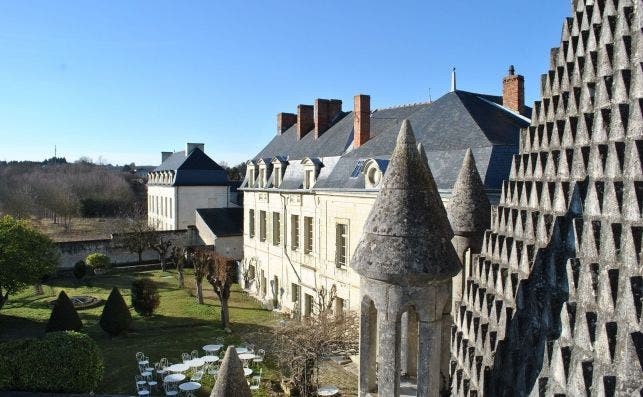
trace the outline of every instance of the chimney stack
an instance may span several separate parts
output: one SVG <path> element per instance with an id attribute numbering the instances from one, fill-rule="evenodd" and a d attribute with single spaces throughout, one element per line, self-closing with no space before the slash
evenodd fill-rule
<path id="1" fill-rule="evenodd" d="M 188 142 L 186 146 L 186 156 L 190 154 L 193 150 L 198 148 L 199 149 L 203 152 L 204 152 L 204 144 L 202 143 L 190 143 Z"/>
<path id="2" fill-rule="evenodd" d="M 277 113 L 277 134 L 280 135 L 291 127 L 297 123 L 297 115 L 292 113 L 282 113 Z"/>
<path id="3" fill-rule="evenodd" d="M 521 114 L 524 114 L 524 77 L 521 75 L 516 75 L 515 70 L 513 65 L 510 65 L 508 75 L 503 78 L 503 106 Z"/>
<path id="4" fill-rule="evenodd" d="M 370 108 L 370 96 L 359 94 L 354 97 L 354 132 L 353 149 L 355 149 L 367 142 L 370 138 L 370 117 L 371 113 Z"/>
<path id="5" fill-rule="evenodd" d="M 337 99 L 316 99 L 314 107 L 315 139 L 319 138 L 331 125 L 338 112 L 341 112 L 342 101 Z"/>
<path id="6" fill-rule="evenodd" d="M 451 90 L 449 91 L 453 92 L 456 91 L 456 70 L 455 66 L 452 70 L 451 77 Z"/>
<path id="7" fill-rule="evenodd" d="M 300 140 L 309 132 L 314 128 L 314 107 L 311 105 L 305 105 L 301 104 L 297 107 L 298 111 L 297 118 L 298 123 L 297 134 L 298 140 Z"/>
<path id="8" fill-rule="evenodd" d="M 161 151 L 162 161 L 161 160 L 162 164 L 164 162 L 174 153 L 172 152 L 167 152 L 163 151 L 162 153 Z"/>

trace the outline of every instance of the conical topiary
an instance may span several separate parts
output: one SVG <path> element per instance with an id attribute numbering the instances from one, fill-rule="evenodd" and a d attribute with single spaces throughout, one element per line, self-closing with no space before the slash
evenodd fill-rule
<path id="1" fill-rule="evenodd" d="M 46 327 L 46 332 L 67 331 L 81 331 L 83 327 L 82 322 L 73 304 L 65 292 L 61 291 L 57 299 L 54 303 L 50 317 Z"/>
<path id="2" fill-rule="evenodd" d="M 111 335 L 118 335 L 127 330 L 132 320 L 132 318 L 128 307 L 118 289 L 119 288 L 114 287 L 111 292 L 103 309 L 99 322 L 100 325 L 103 330 Z"/>

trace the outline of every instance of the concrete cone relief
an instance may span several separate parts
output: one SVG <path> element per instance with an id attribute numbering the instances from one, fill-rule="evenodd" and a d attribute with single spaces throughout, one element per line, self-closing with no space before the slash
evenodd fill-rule
<path id="1" fill-rule="evenodd" d="M 643 77 L 642 68 L 643 40 L 641 34 L 642 2 L 638 0 L 574 0 L 572 17 L 564 21 L 560 47 L 552 50 L 549 71 L 541 77 L 542 100 L 535 102 L 531 126 L 521 133 L 521 153 L 514 156 L 509 180 L 504 182 L 499 207 L 493 213 L 491 228 L 485 232 L 481 254 L 474 259 L 464 273 L 462 300 L 454 307 L 455 323 L 451 330 L 450 390 L 455 396 L 572 396 L 606 396 L 639 395 L 643 388 L 643 338 L 641 320 L 643 285 L 641 258 L 643 179 L 641 160 L 643 153 Z"/>

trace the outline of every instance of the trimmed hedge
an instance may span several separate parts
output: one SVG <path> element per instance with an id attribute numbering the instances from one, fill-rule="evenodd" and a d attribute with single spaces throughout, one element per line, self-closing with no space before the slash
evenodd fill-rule
<path id="1" fill-rule="evenodd" d="M 160 295 L 156 283 L 152 280 L 148 278 L 141 278 L 132 282 L 131 293 L 131 299 L 132 305 L 136 311 L 138 313 L 143 316 L 151 316 L 160 303 Z"/>
<path id="2" fill-rule="evenodd" d="M 82 322 L 73 304 L 65 292 L 61 291 L 57 299 L 54 303 L 50 317 L 46 327 L 46 332 L 67 331 L 78 331 L 82 330 L 83 326 Z"/>
<path id="3" fill-rule="evenodd" d="M 104 371 L 104 365 L 101 353 L 95 342 L 87 335 L 71 331 L 50 333 L 41 338 L 13 341 L 0 344 L 0 390 L 72 393 L 87 393 L 95 390 L 102 380 Z"/>
<path id="4" fill-rule="evenodd" d="M 85 261 L 88 266 L 94 270 L 97 269 L 107 269 L 111 266 L 111 262 L 110 258 L 106 255 L 101 253 L 92 253 L 86 257 Z"/>
<path id="5" fill-rule="evenodd" d="M 83 279 L 87 274 L 88 268 L 84 261 L 80 260 L 81 261 L 76 262 L 73 269 L 73 274 L 76 279 L 79 280 Z"/>
<path id="6" fill-rule="evenodd" d="M 117 287 L 113 287 L 111 292 L 103 309 L 99 322 L 100 325 L 103 330 L 111 335 L 115 336 L 127 331 L 132 320 L 131 313 Z"/>

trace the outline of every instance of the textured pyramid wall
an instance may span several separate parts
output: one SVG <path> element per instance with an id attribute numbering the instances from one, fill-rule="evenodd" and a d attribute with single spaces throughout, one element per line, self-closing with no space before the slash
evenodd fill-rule
<path id="1" fill-rule="evenodd" d="M 573 16 L 564 22 L 560 47 L 552 50 L 549 70 L 541 80 L 542 100 L 535 103 L 532 125 L 521 134 L 521 153 L 514 157 L 509 180 L 504 182 L 500 204 L 492 216 L 492 229 L 486 231 L 481 255 L 472 261 L 462 302 L 456 308 L 455 325 L 452 330 L 451 391 L 453 395 L 500 396 L 617 396 L 643 393 L 643 339 L 641 318 L 643 285 L 641 254 L 643 191 L 642 159 L 643 151 L 642 107 L 643 103 L 643 41 L 642 34 L 643 2 L 639 0 L 576 0 L 573 6 Z"/>

